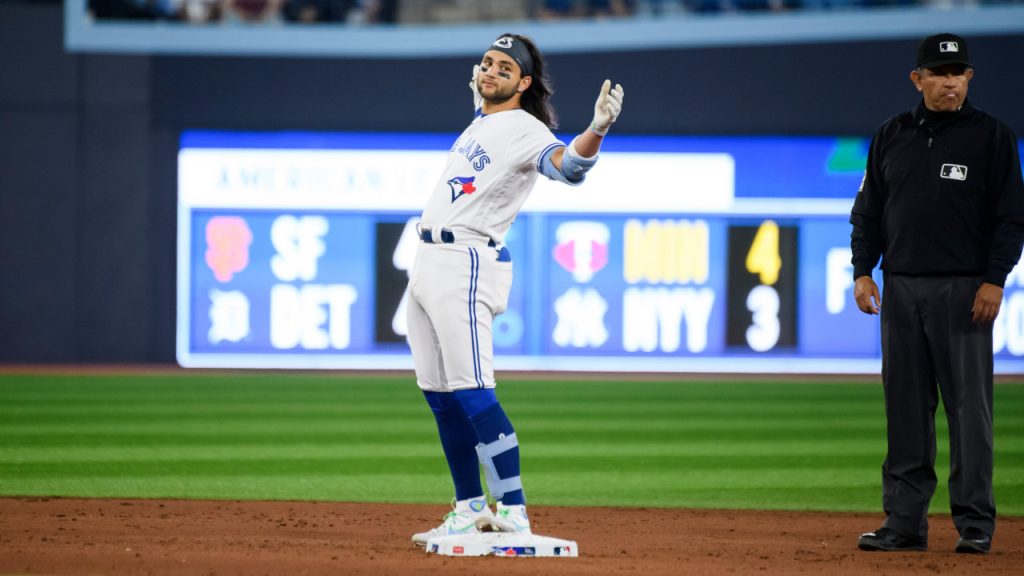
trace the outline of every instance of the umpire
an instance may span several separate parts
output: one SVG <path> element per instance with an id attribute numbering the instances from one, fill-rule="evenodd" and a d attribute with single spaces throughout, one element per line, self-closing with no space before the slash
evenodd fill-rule
<path id="1" fill-rule="evenodd" d="M 993 323 L 1000 310 L 1006 277 L 1018 261 L 1024 241 L 1024 187 L 1015 136 L 1009 127 L 967 101 L 968 85 L 974 75 L 965 39 L 945 32 L 925 38 L 918 45 L 916 66 L 909 77 L 923 98 L 916 107 L 885 122 L 872 137 L 864 180 L 854 203 L 850 220 L 856 303 L 865 314 L 881 314 L 882 378 L 885 395 L 888 449 L 882 468 L 883 507 L 886 517 L 881 529 L 861 535 L 859 549 L 889 551 L 927 549 L 927 510 L 936 485 L 935 411 L 940 393 L 946 411 L 950 434 L 950 504 L 953 521 L 960 535 L 955 550 L 962 553 L 988 553 L 995 526 L 995 506 L 992 488 L 993 460 Z M 885 305 L 871 273 L 881 256 Z"/>

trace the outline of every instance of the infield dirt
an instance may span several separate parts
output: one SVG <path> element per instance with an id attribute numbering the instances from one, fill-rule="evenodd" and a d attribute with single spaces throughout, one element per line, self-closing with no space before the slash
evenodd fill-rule
<path id="1" fill-rule="evenodd" d="M 0 498 L 0 574 L 125 575 L 411 575 L 500 574 L 504 576 L 641 574 L 645 576 L 676 574 L 873 574 L 1020 574 L 1024 563 L 1024 518 L 1000 517 L 992 553 L 982 556 L 953 554 L 956 535 L 948 515 L 931 518 L 930 551 L 911 553 L 867 553 L 856 549 L 857 534 L 879 527 L 881 514 L 863 514 L 661 509 L 531 507 L 531 517 L 536 533 L 577 540 L 582 555 L 578 558 L 458 558 L 429 555 L 409 543 L 410 534 L 438 524 L 446 506 L 350 503 L 37 498 Z"/>

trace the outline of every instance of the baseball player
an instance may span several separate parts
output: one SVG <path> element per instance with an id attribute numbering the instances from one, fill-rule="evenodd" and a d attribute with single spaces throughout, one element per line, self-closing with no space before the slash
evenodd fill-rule
<path id="1" fill-rule="evenodd" d="M 528 37 L 506 33 L 493 42 L 473 70 L 472 87 L 476 116 L 450 149 L 445 168 L 422 215 L 419 231 L 421 241 L 409 279 L 408 335 L 418 383 L 437 421 L 441 444 L 454 482 L 456 504 L 440 526 L 411 537 L 420 546 L 433 536 L 474 533 L 484 529 L 531 534 L 519 464 L 519 447 L 515 431 L 495 394 L 492 341 L 492 319 L 506 309 L 512 280 L 512 256 L 502 242 L 539 175 L 578 186 L 596 161 L 603 138 L 620 113 L 624 89 L 605 79 L 596 102 L 592 124 L 567 146 L 550 132 L 557 120 L 548 100 L 552 92 L 540 51 Z M 497 510 L 491 511 L 480 482 L 480 466 Z"/>

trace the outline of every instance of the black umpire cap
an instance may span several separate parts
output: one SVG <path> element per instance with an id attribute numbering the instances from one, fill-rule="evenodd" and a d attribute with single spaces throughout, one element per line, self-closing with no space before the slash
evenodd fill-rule
<path id="1" fill-rule="evenodd" d="M 918 45 L 916 68 L 934 68 L 948 64 L 959 64 L 970 67 L 967 42 L 964 38 L 950 33 L 941 33 L 924 38 Z"/>

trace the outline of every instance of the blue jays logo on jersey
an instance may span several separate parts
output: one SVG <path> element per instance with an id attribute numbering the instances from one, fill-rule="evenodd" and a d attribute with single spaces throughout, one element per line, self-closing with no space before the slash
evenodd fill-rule
<path id="1" fill-rule="evenodd" d="M 451 179 L 447 182 L 451 191 L 451 202 L 454 203 L 460 196 L 472 194 L 477 190 L 474 184 L 475 177 L 462 177 L 458 176 Z"/>

